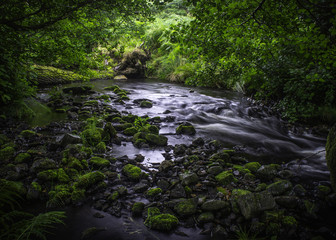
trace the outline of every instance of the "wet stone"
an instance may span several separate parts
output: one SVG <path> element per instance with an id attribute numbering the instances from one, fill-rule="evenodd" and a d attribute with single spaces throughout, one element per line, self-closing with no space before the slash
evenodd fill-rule
<path id="1" fill-rule="evenodd" d="M 198 174 L 192 173 L 183 173 L 185 174 L 180 174 L 180 180 L 182 181 L 182 185 L 188 185 L 195 184 L 197 183 L 199 179 L 197 175 Z"/>
<path id="2" fill-rule="evenodd" d="M 146 191 L 149 187 L 149 185 L 145 183 L 139 182 L 141 183 L 136 184 L 133 188 L 134 192 L 138 193 L 142 193 Z"/>
<path id="3" fill-rule="evenodd" d="M 274 198 L 277 204 L 283 207 L 291 209 L 295 209 L 298 206 L 299 200 L 300 199 L 294 196 L 279 196 Z"/>
<path id="4" fill-rule="evenodd" d="M 215 176 L 222 172 L 223 170 L 224 169 L 220 166 L 214 166 L 210 167 L 207 171 L 210 175 L 211 174 Z"/>
<path id="5" fill-rule="evenodd" d="M 225 201 L 219 200 L 211 200 L 204 202 L 201 207 L 203 209 L 201 210 L 210 211 L 217 211 L 221 209 L 227 208 L 229 207 L 229 203 Z"/>
<path id="6" fill-rule="evenodd" d="M 186 196 L 185 190 L 183 186 L 180 184 L 176 184 L 176 186 L 171 190 L 170 195 L 171 198 L 185 198 Z"/>

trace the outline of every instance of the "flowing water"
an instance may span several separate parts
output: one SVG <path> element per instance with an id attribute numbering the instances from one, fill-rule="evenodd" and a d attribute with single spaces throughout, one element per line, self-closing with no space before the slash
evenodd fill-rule
<path id="1" fill-rule="evenodd" d="M 267 108 L 258 106 L 249 101 L 242 94 L 231 92 L 187 87 L 175 84 L 145 79 L 147 80 L 129 80 L 125 81 L 107 80 L 101 80 L 93 82 L 94 90 L 101 93 L 114 95 L 115 94 L 102 88 L 115 84 L 130 92 L 129 96 L 131 100 L 122 105 L 109 104 L 118 110 L 127 112 L 141 116 L 147 115 L 151 117 L 159 116 L 163 119 L 171 116 L 176 120 L 163 122 L 159 133 L 168 136 L 168 144 L 190 144 L 193 139 L 200 137 L 219 140 L 224 147 L 231 148 L 247 153 L 250 157 L 266 164 L 273 163 L 286 164 L 288 168 L 297 173 L 300 179 L 306 181 L 329 181 L 329 172 L 326 165 L 324 149 L 326 138 L 315 136 L 307 131 L 302 131 L 298 133 L 294 133 L 287 128 L 287 124 L 276 116 L 271 114 Z M 130 156 L 140 153 L 145 156 L 145 164 L 149 165 L 161 162 L 164 158 L 160 151 L 137 149 L 130 143 L 113 148 L 113 155 L 118 156 L 126 155 Z M 189 122 L 195 126 L 197 133 L 195 137 L 173 135 L 176 128 L 181 122 Z M 132 101 L 137 99 L 149 99 L 154 103 L 152 108 L 140 108 Z M 124 221 L 111 220 L 104 218 L 106 220 L 94 220 L 106 223 L 110 221 L 115 223 L 114 227 L 125 229 Z M 73 214 L 73 220 L 84 219 L 83 211 L 79 214 Z M 156 239 L 156 237 L 150 236 L 141 238 L 136 233 L 134 239 Z M 171 239 L 167 236 L 162 238 L 158 234 L 157 239 Z M 129 234 L 127 238 L 120 237 L 120 239 L 133 239 Z M 48 97 L 41 93 L 40 97 Z M 203 239 L 200 235 L 196 239 Z M 174 239 L 179 239 L 175 234 Z M 133 222 L 133 228 L 137 223 Z"/>

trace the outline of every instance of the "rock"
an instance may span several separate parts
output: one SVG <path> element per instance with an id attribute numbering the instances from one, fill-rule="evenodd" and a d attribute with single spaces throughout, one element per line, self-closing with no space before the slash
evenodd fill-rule
<path id="1" fill-rule="evenodd" d="M 82 139 L 84 144 L 89 146 L 94 147 L 100 143 L 102 139 L 101 132 L 96 128 L 89 128 L 85 130 L 81 133 L 81 137 Z"/>
<path id="2" fill-rule="evenodd" d="M 81 144 L 82 142 L 82 138 L 81 140 L 80 136 L 72 134 L 67 133 L 67 134 L 64 135 L 60 142 L 60 144 L 64 147 L 65 147 L 70 144 Z"/>
<path id="3" fill-rule="evenodd" d="M 106 146 L 105 142 L 101 142 L 97 144 L 95 148 L 94 148 L 97 153 L 105 153 L 106 151 Z"/>
<path id="4" fill-rule="evenodd" d="M 102 173 L 98 171 L 94 172 L 90 172 L 80 176 L 78 178 L 74 185 L 75 187 L 87 189 L 91 187 L 104 180 L 105 179 L 105 175 Z"/>
<path id="5" fill-rule="evenodd" d="M 54 169 L 57 168 L 57 165 L 55 161 L 51 159 L 46 158 L 44 159 L 39 159 L 33 162 L 32 167 L 30 169 L 31 172 L 38 172 L 42 170 Z"/>
<path id="6" fill-rule="evenodd" d="M 326 155 L 327 165 L 329 169 L 330 173 L 330 180 L 334 191 L 336 191 L 336 125 L 334 125 L 330 130 L 327 138 L 326 149 Z"/>
<path id="7" fill-rule="evenodd" d="M 106 159 L 99 157 L 95 156 L 90 159 L 89 164 L 93 166 L 94 169 L 101 169 L 99 168 L 109 167 L 110 165 L 110 161 Z"/>
<path id="8" fill-rule="evenodd" d="M 204 144 L 204 139 L 200 137 L 192 141 L 192 145 L 201 146 L 205 145 Z"/>
<path id="9" fill-rule="evenodd" d="M 201 207 L 203 211 L 217 211 L 222 209 L 227 208 L 229 207 L 229 203 L 227 201 L 217 200 L 209 200 L 205 202 L 204 202 Z"/>
<path id="10" fill-rule="evenodd" d="M 36 182 L 32 182 L 29 187 L 28 190 L 27 195 L 27 199 L 30 200 L 38 200 L 42 192 L 42 188 L 40 184 Z"/>
<path id="11" fill-rule="evenodd" d="M 7 147 L 6 147 L 0 150 L 0 162 L 6 162 L 8 161 L 14 156 L 15 150 L 13 147 L 9 146 Z"/>
<path id="12" fill-rule="evenodd" d="M 236 200 L 242 214 L 245 218 L 246 219 L 252 219 L 250 218 L 255 217 L 258 215 L 262 212 L 268 210 L 270 210 L 276 207 L 276 204 L 274 199 L 270 192 L 266 191 L 262 191 L 264 192 L 256 193 L 251 193 L 239 196 Z"/>
<path id="13" fill-rule="evenodd" d="M 134 127 L 129 127 L 131 128 L 126 128 L 123 132 L 124 134 L 128 136 L 132 136 L 138 132 L 136 128 Z"/>
<path id="14" fill-rule="evenodd" d="M 137 154 L 134 160 L 137 162 L 143 162 L 145 158 L 143 155 L 139 154 Z"/>
<path id="15" fill-rule="evenodd" d="M 196 175 L 198 174 L 192 173 L 182 173 L 184 174 L 180 174 L 180 180 L 182 181 L 182 185 L 187 185 L 196 184 L 199 180 L 198 176 Z"/>
<path id="16" fill-rule="evenodd" d="M 175 145 L 175 146 L 173 151 L 175 155 L 183 155 L 185 152 L 187 148 L 186 147 L 184 144 L 179 144 Z"/>
<path id="17" fill-rule="evenodd" d="M 169 214 L 160 214 L 160 213 L 159 209 L 155 208 L 148 208 L 148 216 L 146 220 L 145 221 L 145 225 L 149 227 L 151 229 L 162 231 L 169 231 L 176 227 L 177 226 L 179 222 L 177 218 L 173 215 Z"/>
<path id="18" fill-rule="evenodd" d="M 185 198 L 186 196 L 185 190 L 183 186 L 180 184 L 176 184 L 174 188 L 170 191 L 170 197 L 173 198 Z"/>
<path id="19" fill-rule="evenodd" d="M 290 181 L 284 180 L 282 180 L 271 184 L 268 186 L 267 186 L 266 190 L 270 192 L 273 196 L 276 196 L 281 195 L 287 191 L 290 191 L 292 188 L 292 183 Z"/>
<path id="20" fill-rule="evenodd" d="M 176 130 L 176 134 L 194 135 L 196 132 L 195 127 L 190 124 L 182 124 L 178 126 Z"/>
<path id="21" fill-rule="evenodd" d="M 196 214 L 197 206 L 197 201 L 194 200 L 196 199 L 187 199 L 179 202 L 174 206 L 174 210 L 179 216 L 184 217 L 191 215 L 193 215 L 195 212 Z"/>
<path id="22" fill-rule="evenodd" d="M 128 178 L 133 181 L 138 181 L 140 180 L 142 176 L 142 172 L 140 168 L 135 166 L 131 164 L 128 164 L 124 166 L 122 170 L 123 174 Z"/>
<path id="23" fill-rule="evenodd" d="M 163 160 L 159 166 L 159 170 L 160 172 L 164 172 L 170 169 L 174 166 L 174 163 L 170 160 L 164 160 L 164 162 Z"/>
<path id="24" fill-rule="evenodd" d="M 135 216 L 141 216 L 145 206 L 146 205 L 142 202 L 135 202 L 132 207 L 132 214 Z"/>
<path id="25" fill-rule="evenodd" d="M 118 75 L 113 78 L 116 80 L 127 80 L 127 77 L 124 75 Z"/>
<path id="26" fill-rule="evenodd" d="M 294 196 L 279 196 L 274 198 L 277 204 L 283 207 L 290 209 L 294 209 L 298 206 L 299 200 L 300 199 Z"/>
<path id="27" fill-rule="evenodd" d="M 278 171 L 280 167 L 278 164 L 268 164 L 270 165 L 265 165 L 259 168 L 256 173 L 257 177 L 262 178 L 260 179 L 265 180 L 267 181 L 271 180 L 275 177 L 277 176 Z"/>
<path id="28" fill-rule="evenodd" d="M 257 171 L 261 166 L 259 162 L 251 162 L 247 163 L 243 166 L 246 168 L 252 172 L 252 173 L 256 173 Z"/>
<path id="29" fill-rule="evenodd" d="M 23 130 L 20 134 L 23 138 L 28 139 L 29 139 L 33 138 L 37 136 L 37 133 L 31 130 Z"/>
<path id="30" fill-rule="evenodd" d="M 133 187 L 134 192 L 139 193 L 145 192 L 149 187 L 147 183 L 143 183 L 141 182 L 137 184 Z"/>
<path id="31" fill-rule="evenodd" d="M 205 212 L 201 214 L 200 214 L 197 219 L 198 222 L 201 223 L 208 223 L 213 221 L 214 219 L 215 218 L 213 213 L 211 212 Z"/>
<path id="32" fill-rule="evenodd" d="M 112 124 L 113 123 L 108 122 L 104 127 L 104 131 L 102 137 L 104 141 L 108 141 L 112 138 L 113 138 L 117 137 L 117 133 L 115 129 Z"/>
<path id="33" fill-rule="evenodd" d="M 32 156 L 28 153 L 19 153 L 15 158 L 14 162 L 17 163 L 26 163 L 30 161 L 31 157 Z"/>
<path id="34" fill-rule="evenodd" d="M 231 172 L 227 171 L 223 171 L 223 172 L 219 174 L 215 177 L 218 182 L 223 185 L 227 185 L 233 182 L 237 182 L 237 180 L 233 175 Z"/>
<path id="35" fill-rule="evenodd" d="M 154 198 L 158 196 L 158 195 L 162 193 L 162 189 L 160 188 L 151 188 L 153 189 L 149 189 L 146 194 L 146 196 L 150 198 Z"/>
<path id="36" fill-rule="evenodd" d="M 153 104 L 151 102 L 147 101 L 143 101 L 140 103 L 140 107 L 143 108 L 152 108 Z"/>
<path id="37" fill-rule="evenodd" d="M 305 188 L 300 184 L 298 184 L 294 186 L 293 191 L 297 196 L 301 197 L 305 196 L 306 192 L 307 192 Z"/>
<path id="38" fill-rule="evenodd" d="M 146 133 L 145 139 L 149 144 L 159 146 L 166 146 L 168 141 L 168 138 L 164 136 L 160 135 L 159 135 L 148 133 L 147 135 Z"/>
<path id="39" fill-rule="evenodd" d="M 214 166 L 210 167 L 207 171 L 208 173 L 216 176 L 217 175 L 221 173 L 222 171 L 223 173 L 223 168 L 220 166 Z"/>
<path id="40" fill-rule="evenodd" d="M 158 180 L 157 185 L 159 187 L 164 191 L 168 190 L 168 189 L 170 186 L 169 182 L 163 179 L 159 179 L 161 180 Z"/>

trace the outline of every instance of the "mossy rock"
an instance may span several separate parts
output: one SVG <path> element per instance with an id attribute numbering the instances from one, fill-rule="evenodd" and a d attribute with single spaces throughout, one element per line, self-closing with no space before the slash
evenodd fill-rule
<path id="1" fill-rule="evenodd" d="M 233 189 L 232 192 L 231 196 L 235 199 L 236 199 L 241 196 L 248 194 L 252 193 L 251 192 L 247 190 L 241 189 Z"/>
<path id="2" fill-rule="evenodd" d="M 14 156 L 15 150 L 13 147 L 7 146 L 9 147 L 6 147 L 0 150 L 0 162 L 6 162 L 8 161 Z"/>
<path id="3" fill-rule="evenodd" d="M 215 177 L 218 182 L 223 185 L 227 185 L 233 182 L 237 182 L 237 180 L 230 171 L 223 171 L 223 172 L 219 174 Z"/>
<path id="4" fill-rule="evenodd" d="M 330 130 L 327 138 L 326 149 L 326 155 L 327 165 L 329 169 L 330 173 L 330 177 L 331 183 L 332 186 L 334 191 L 336 191 L 336 125 L 334 125 Z"/>
<path id="5" fill-rule="evenodd" d="M 120 88 L 118 87 L 120 86 L 115 85 L 111 85 L 113 86 L 105 87 L 104 90 L 106 90 L 113 91 Z"/>
<path id="6" fill-rule="evenodd" d="M 61 207 L 65 205 L 66 204 L 70 203 L 71 199 L 71 188 L 67 185 L 56 185 L 55 188 L 48 193 L 49 197 L 49 201 L 47 203 L 47 207 Z"/>
<path id="7" fill-rule="evenodd" d="M 69 168 L 73 168 L 79 171 L 83 170 L 88 168 L 88 162 L 87 164 L 86 160 L 80 160 L 74 157 L 70 157 L 69 159 L 65 159 L 65 163 Z"/>
<path id="8" fill-rule="evenodd" d="M 157 146 L 166 146 L 168 141 L 168 138 L 164 136 L 160 135 L 159 135 L 148 133 L 147 135 L 146 133 L 145 139 L 149 144 Z"/>
<path id="9" fill-rule="evenodd" d="M 128 136 L 132 136 L 138 132 L 136 128 L 134 127 L 129 127 L 131 128 L 126 128 L 123 132 L 124 134 Z"/>
<path id="10" fill-rule="evenodd" d="M 138 139 L 134 142 L 134 146 L 136 146 L 136 147 L 140 148 L 145 144 L 147 144 L 147 141 L 144 139 L 140 139 L 142 138 Z"/>
<path id="11" fill-rule="evenodd" d="M 65 169 L 59 168 L 57 173 L 58 175 L 57 179 L 59 180 L 57 181 L 64 183 L 68 183 L 70 180 L 69 176 L 67 174 L 64 170 Z"/>
<path id="12" fill-rule="evenodd" d="M 213 213 L 211 212 L 205 212 L 203 213 L 202 213 L 198 216 L 197 221 L 200 223 L 208 223 L 214 221 L 214 217 L 215 218 Z"/>
<path id="13" fill-rule="evenodd" d="M 184 125 L 182 124 L 178 126 L 176 130 L 176 134 L 194 135 L 196 132 L 195 128 L 193 127 L 195 126 L 189 125 Z"/>
<path id="14" fill-rule="evenodd" d="M 247 163 L 243 166 L 246 168 L 252 172 L 252 173 L 256 173 L 257 171 L 261 166 L 262 165 L 258 162 L 250 162 L 248 163 Z"/>
<path id="15" fill-rule="evenodd" d="M 0 147 L 5 144 L 5 143 L 9 141 L 9 138 L 5 135 L 4 134 L 0 134 Z"/>
<path id="16" fill-rule="evenodd" d="M 148 101 L 143 101 L 140 103 L 140 107 L 143 108 L 150 108 L 154 105 L 150 102 Z"/>
<path id="17" fill-rule="evenodd" d="M 102 135 L 102 140 L 107 141 L 108 141 L 112 138 L 115 138 L 117 136 L 117 132 L 113 126 L 109 121 L 104 127 L 104 131 Z"/>
<path id="18" fill-rule="evenodd" d="M 101 153 L 105 153 L 106 151 L 106 144 L 103 142 L 101 142 L 97 144 L 95 148 L 96 152 Z"/>
<path id="19" fill-rule="evenodd" d="M 238 170 L 240 172 L 238 173 L 244 174 L 251 173 L 249 169 L 245 168 L 242 166 L 238 165 L 234 165 L 233 168 L 234 170 Z"/>
<path id="20" fill-rule="evenodd" d="M 101 132 L 96 128 L 89 128 L 85 130 L 81 133 L 81 138 L 83 139 L 83 143 L 86 145 L 94 147 L 100 143 L 102 139 Z"/>
<path id="21" fill-rule="evenodd" d="M 197 208 L 197 204 L 194 199 L 186 199 L 188 200 L 183 200 L 178 203 L 174 206 L 174 210 L 179 216 L 184 217 L 189 216 L 195 213 L 196 213 Z"/>
<path id="22" fill-rule="evenodd" d="M 46 171 L 42 171 L 37 174 L 37 178 L 40 180 L 45 182 L 50 181 L 54 181 L 58 179 L 58 175 L 57 170 L 44 170 Z"/>
<path id="23" fill-rule="evenodd" d="M 285 193 L 286 191 L 290 191 L 292 188 L 292 183 L 289 181 L 285 180 L 281 180 L 271 184 L 268 186 L 267 186 L 266 190 L 270 192 L 273 196 L 281 195 Z"/>
<path id="24" fill-rule="evenodd" d="M 106 101 L 108 101 L 110 98 L 110 96 L 105 94 L 95 97 L 98 99 L 102 99 Z"/>
<path id="25" fill-rule="evenodd" d="M 55 112 L 58 113 L 66 113 L 66 109 L 55 109 Z"/>
<path id="26" fill-rule="evenodd" d="M 134 181 L 138 181 L 140 180 L 142 176 L 142 172 L 140 168 L 131 164 L 128 164 L 124 166 L 122 170 L 123 174 L 125 174 L 129 179 Z"/>
<path id="27" fill-rule="evenodd" d="M 132 207 L 132 214 L 135 216 L 141 216 L 145 206 L 146 205 L 142 202 L 135 202 Z"/>
<path id="28" fill-rule="evenodd" d="M 91 158 L 89 162 L 93 167 L 97 169 L 107 167 L 111 166 L 110 165 L 110 161 L 106 159 L 99 157 L 95 156 Z"/>
<path id="29" fill-rule="evenodd" d="M 98 106 L 98 104 L 99 104 L 97 100 L 88 100 L 90 101 L 86 101 L 84 104 L 84 106 Z"/>
<path id="30" fill-rule="evenodd" d="M 120 196 L 119 192 L 117 191 L 113 191 L 108 198 L 108 201 L 113 202 L 117 200 Z"/>
<path id="31" fill-rule="evenodd" d="M 122 116 L 122 120 L 123 120 L 129 123 L 133 123 L 137 117 L 138 116 L 130 114 L 128 115 Z"/>
<path id="32" fill-rule="evenodd" d="M 157 196 L 162 193 L 162 189 L 160 188 L 153 188 L 149 190 L 148 190 L 146 194 L 147 197 L 152 198 L 156 197 Z"/>
<path id="33" fill-rule="evenodd" d="M 151 229 L 162 231 L 170 231 L 175 228 L 178 224 L 179 222 L 177 218 L 173 215 L 169 214 L 161 214 L 158 208 L 148 208 L 148 216 L 146 220 L 145 221 L 145 225 Z"/>
<path id="34" fill-rule="evenodd" d="M 157 126 L 153 125 L 151 125 L 147 124 L 147 125 L 141 128 L 140 131 L 146 132 L 158 135 L 159 134 L 159 130 Z"/>
<path id="35" fill-rule="evenodd" d="M 73 203 L 77 203 L 82 201 L 85 200 L 85 189 L 82 189 L 74 188 L 71 194 L 71 199 Z"/>
<path id="36" fill-rule="evenodd" d="M 24 138 L 29 139 L 37 136 L 37 133 L 35 131 L 29 130 L 24 130 L 19 134 Z"/>
<path id="37" fill-rule="evenodd" d="M 91 172 L 83 175 L 79 177 L 76 183 L 75 182 L 75 187 L 87 189 L 91 187 L 104 180 L 105 179 L 105 175 L 102 173 L 98 171 L 94 171 L 96 172 Z"/>

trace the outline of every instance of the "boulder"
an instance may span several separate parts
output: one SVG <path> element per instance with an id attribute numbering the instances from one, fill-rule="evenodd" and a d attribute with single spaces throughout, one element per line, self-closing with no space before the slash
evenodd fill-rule
<path id="1" fill-rule="evenodd" d="M 174 210 L 179 216 L 184 217 L 192 215 L 195 213 L 196 213 L 197 207 L 197 201 L 196 201 L 193 199 L 186 199 L 181 201 L 174 206 Z"/>
<path id="2" fill-rule="evenodd" d="M 227 208 L 229 207 L 229 203 L 225 201 L 219 200 L 209 200 L 205 202 L 204 202 L 201 207 L 203 211 L 217 211 L 221 209 Z"/>
<path id="3" fill-rule="evenodd" d="M 74 134 L 70 134 L 68 133 L 64 135 L 60 142 L 60 144 L 64 147 L 70 144 L 78 144 L 82 143 L 82 140 L 80 136 Z"/>
<path id="4" fill-rule="evenodd" d="M 251 193 L 239 196 L 238 196 L 237 200 L 236 200 L 242 214 L 246 219 L 250 219 L 257 216 L 258 215 L 262 212 L 268 210 L 270 210 L 276 207 L 276 203 L 271 193 L 267 191 L 262 191 L 264 192 L 256 193 Z"/>
<path id="5" fill-rule="evenodd" d="M 274 196 L 276 196 L 281 195 L 287 191 L 290 191 L 292 188 L 292 183 L 286 180 L 280 180 L 282 181 L 278 181 L 269 185 L 266 189 L 267 190 Z"/>
<path id="6" fill-rule="evenodd" d="M 198 174 L 192 173 L 182 173 L 184 174 L 180 174 L 180 180 L 182 181 L 182 185 L 188 185 L 195 184 L 197 183 L 199 179 L 197 175 Z"/>

